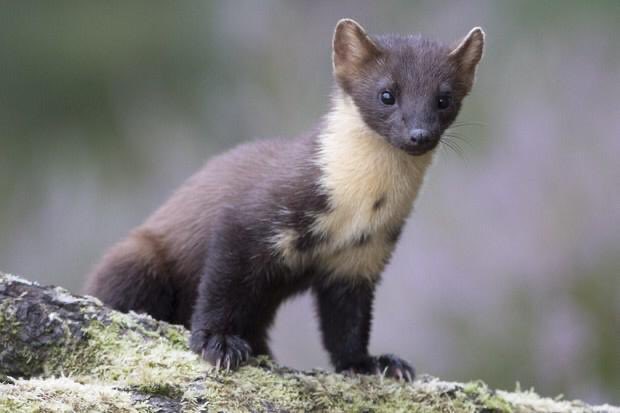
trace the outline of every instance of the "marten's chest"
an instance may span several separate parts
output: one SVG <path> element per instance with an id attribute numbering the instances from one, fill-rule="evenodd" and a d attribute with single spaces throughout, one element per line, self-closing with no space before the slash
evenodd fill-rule
<path id="1" fill-rule="evenodd" d="M 390 145 L 379 137 L 366 130 L 357 135 L 341 135 L 339 140 L 324 142 L 320 152 L 321 186 L 328 196 L 328 211 L 317 216 L 312 229 L 315 234 L 322 234 L 328 242 L 318 253 L 319 259 L 335 275 L 351 277 L 377 277 L 387 262 L 395 244 L 395 233 L 399 232 L 411 210 L 413 203 L 422 184 L 424 173 L 431 160 L 431 153 L 415 159 Z"/>
<path id="2" fill-rule="evenodd" d="M 321 138 L 317 161 L 321 172 L 318 186 L 327 199 L 327 209 L 312 216 L 312 223 L 304 235 L 293 229 L 284 229 L 278 233 L 275 239 L 276 248 L 286 264 L 292 268 L 314 265 L 320 267 L 336 277 L 359 277 L 372 279 L 378 276 L 389 259 L 399 231 L 410 212 L 414 201 L 423 181 L 424 173 L 433 158 L 431 153 L 415 158 L 393 147 L 365 127 L 361 126 L 348 133 L 336 131 Z M 304 236 L 314 240 L 310 249 L 299 248 Z"/>

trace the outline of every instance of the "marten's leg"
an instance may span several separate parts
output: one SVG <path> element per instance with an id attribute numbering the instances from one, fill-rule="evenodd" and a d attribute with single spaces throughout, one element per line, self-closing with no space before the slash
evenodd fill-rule
<path id="1" fill-rule="evenodd" d="M 198 288 L 198 294 L 192 314 L 190 348 L 214 366 L 229 369 L 235 369 L 253 355 L 265 354 L 271 355 L 267 344 L 267 331 L 273 320 L 276 311 L 283 298 L 277 280 L 282 278 L 269 269 L 261 257 L 266 255 L 260 240 L 248 233 L 247 226 L 236 224 L 233 217 L 220 226 L 218 231 L 214 231 L 205 266 Z"/>
<path id="2" fill-rule="evenodd" d="M 364 374 L 385 374 L 385 376 L 412 381 L 414 376 L 414 370 L 407 362 L 393 355 L 387 354 L 379 356 L 371 356 L 368 352 L 368 347 L 372 314 L 372 307 L 375 285 L 370 282 L 345 280 L 332 280 L 328 278 L 318 282 L 314 289 L 316 296 L 324 346 L 328 350 L 332 364 L 337 372 L 345 371 Z"/>
<path id="3" fill-rule="evenodd" d="M 138 230 L 132 234 L 125 240 L 116 245 L 107 253 L 91 275 L 85 290 L 87 294 L 93 295 L 112 308 L 124 312 L 133 311 L 141 313 L 146 313 L 159 320 L 171 321 L 174 311 L 174 293 L 167 268 L 164 248 L 156 236 L 148 232 Z"/>

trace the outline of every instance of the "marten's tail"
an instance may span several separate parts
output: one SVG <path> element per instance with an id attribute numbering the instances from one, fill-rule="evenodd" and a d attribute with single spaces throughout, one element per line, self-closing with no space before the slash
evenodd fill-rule
<path id="1" fill-rule="evenodd" d="M 159 320 L 172 321 L 174 313 L 174 291 L 169 275 L 165 251 L 159 239 L 149 232 L 137 230 L 126 239 L 110 249 L 88 279 L 85 292 L 100 299 L 103 303 L 117 310 L 124 312 L 132 311 L 146 313 Z"/>

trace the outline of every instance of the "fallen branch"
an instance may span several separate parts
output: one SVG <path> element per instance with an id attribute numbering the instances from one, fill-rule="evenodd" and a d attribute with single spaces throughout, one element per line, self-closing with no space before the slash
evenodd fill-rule
<path id="1" fill-rule="evenodd" d="M 187 348 L 187 331 L 180 327 L 157 321 L 147 316 L 118 313 L 103 306 L 94 298 L 74 296 L 59 287 L 44 287 L 15 276 L 0 274 L 0 412 L 45 411 L 177 412 L 182 411 L 348 412 L 588 412 L 620 413 L 620 408 L 609 406 L 590 406 L 578 401 L 560 401 L 541 397 L 531 392 L 511 392 L 493 391 L 481 382 L 459 383 L 445 382 L 425 376 L 411 385 L 375 376 L 359 376 L 351 377 L 319 371 L 301 372 L 281 367 L 266 359 L 255 360 L 235 373 L 213 371 Z"/>

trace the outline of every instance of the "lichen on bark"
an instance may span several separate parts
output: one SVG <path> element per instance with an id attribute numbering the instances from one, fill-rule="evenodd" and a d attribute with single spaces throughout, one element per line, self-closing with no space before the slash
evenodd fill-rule
<path id="1" fill-rule="evenodd" d="M 445 382 L 429 377 L 423 377 L 410 385 L 378 376 L 345 376 L 317 370 L 302 372 L 282 367 L 265 358 L 254 360 L 236 372 L 214 371 L 187 348 L 187 330 L 142 315 L 118 313 L 103 306 L 94 298 L 73 296 L 61 288 L 45 287 L 14 276 L 0 274 L 0 412 L 89 412 L 93 411 L 132 412 L 264 411 L 269 412 L 487 412 L 607 412 L 620 413 L 620 409 L 609 406 L 592 407 L 582 403 L 542 398 L 531 392 L 503 392 L 490 390 L 483 382 L 457 383 Z"/>

